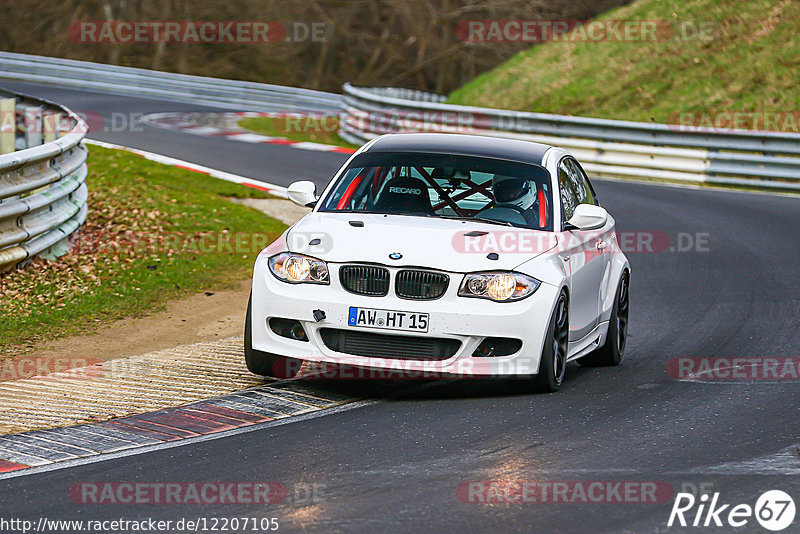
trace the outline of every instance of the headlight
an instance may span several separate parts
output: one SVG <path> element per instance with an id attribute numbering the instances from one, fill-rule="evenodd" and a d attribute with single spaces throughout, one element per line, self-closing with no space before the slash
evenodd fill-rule
<path id="1" fill-rule="evenodd" d="M 283 281 L 291 283 L 306 283 L 329 284 L 329 278 L 327 265 L 324 261 L 298 254 L 283 252 L 269 258 L 269 269 L 275 277 Z"/>
<path id="2" fill-rule="evenodd" d="M 458 296 L 484 298 L 500 302 L 521 300 L 536 291 L 541 283 L 534 278 L 520 273 L 506 272 L 488 272 L 486 273 L 475 273 L 466 275 L 458 292 Z"/>

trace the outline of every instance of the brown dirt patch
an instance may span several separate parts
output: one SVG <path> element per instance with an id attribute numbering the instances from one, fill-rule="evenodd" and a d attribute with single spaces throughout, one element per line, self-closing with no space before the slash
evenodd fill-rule
<path id="1" fill-rule="evenodd" d="M 249 279 L 238 283 L 235 289 L 199 293 L 167 303 L 164 310 L 143 317 L 122 319 L 102 327 L 94 334 L 72 336 L 41 344 L 42 348 L 26 354 L 26 358 L 63 358 L 69 360 L 86 359 L 90 361 L 103 361 L 142 354 L 188 344 L 221 339 L 242 334 L 244 326 L 244 319 L 251 283 Z"/>

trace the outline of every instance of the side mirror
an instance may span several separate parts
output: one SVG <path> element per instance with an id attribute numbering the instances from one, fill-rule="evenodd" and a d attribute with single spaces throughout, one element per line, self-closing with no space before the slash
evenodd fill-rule
<path id="1" fill-rule="evenodd" d="M 572 217 L 567 222 L 567 229 L 589 230 L 593 230 L 601 228 L 606 225 L 609 217 L 608 212 L 602 207 L 590 204 L 579 204 L 576 208 Z"/>
<path id="2" fill-rule="evenodd" d="M 318 199 L 316 192 L 316 185 L 310 181 L 298 181 L 291 184 L 287 189 L 287 193 L 288 199 L 298 206 L 307 207 L 314 207 Z"/>

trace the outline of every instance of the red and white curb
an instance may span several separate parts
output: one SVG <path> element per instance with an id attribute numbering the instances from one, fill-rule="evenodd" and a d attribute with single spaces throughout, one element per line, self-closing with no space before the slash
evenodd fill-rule
<path id="1" fill-rule="evenodd" d="M 354 153 L 355 149 L 326 144 L 312 142 L 296 141 L 280 137 L 274 137 L 238 130 L 219 128 L 214 126 L 202 125 L 187 119 L 191 114 L 176 112 L 166 112 L 146 115 L 143 119 L 144 122 L 153 126 L 163 128 L 180 131 L 184 133 L 203 136 L 224 138 L 228 140 L 257 144 L 272 144 L 288 146 L 295 149 L 348 154 Z M 286 113 L 264 112 L 232 112 L 230 113 L 213 113 L 218 117 L 233 119 L 238 119 L 250 117 L 264 117 L 279 118 L 286 117 Z"/>
<path id="2" fill-rule="evenodd" d="M 267 192 L 274 195 L 286 198 L 286 188 L 282 186 L 252 179 L 220 170 L 207 167 L 186 161 L 163 155 L 128 147 L 96 140 L 88 140 L 83 141 L 87 144 L 98 146 L 105 148 L 121 150 L 137 155 L 141 156 L 148 160 L 208 175 L 217 178 Z"/>

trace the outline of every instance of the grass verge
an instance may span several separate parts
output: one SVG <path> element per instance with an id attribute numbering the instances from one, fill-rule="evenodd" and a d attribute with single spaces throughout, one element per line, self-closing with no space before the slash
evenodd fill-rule
<path id="1" fill-rule="evenodd" d="M 269 194 L 201 174 L 150 161 L 123 151 L 92 147 L 88 163 L 89 215 L 71 252 L 52 262 L 37 258 L 26 269 L 14 270 L 0 276 L 0 357 L 35 347 L 37 342 L 71 334 L 92 332 L 99 325 L 126 317 L 139 316 L 160 309 L 167 300 L 201 290 L 227 289 L 249 276 L 257 253 L 285 229 L 284 224 L 254 209 L 229 201 L 226 197 L 270 198 Z"/>
<path id="2" fill-rule="evenodd" d="M 267 136 L 285 138 L 293 141 L 304 142 L 312 142 L 356 149 L 361 146 L 348 143 L 338 135 L 339 115 L 326 114 L 319 117 L 312 116 L 300 117 L 250 117 L 241 119 L 238 124 L 245 129 Z"/>
<path id="3" fill-rule="evenodd" d="M 640 41 L 619 39 L 596 42 L 570 38 L 554 40 L 521 52 L 502 65 L 482 75 L 450 95 L 449 103 L 582 116 L 650 122 L 799 132 L 800 89 L 796 74 L 800 65 L 800 35 L 797 31 L 797 22 L 800 18 L 800 3 L 789 0 L 688 0 L 680 3 L 670 0 L 639 0 L 627 6 L 610 11 L 597 19 L 608 21 L 658 21 L 657 38 Z M 740 124 L 727 114 L 742 113 Z"/>

